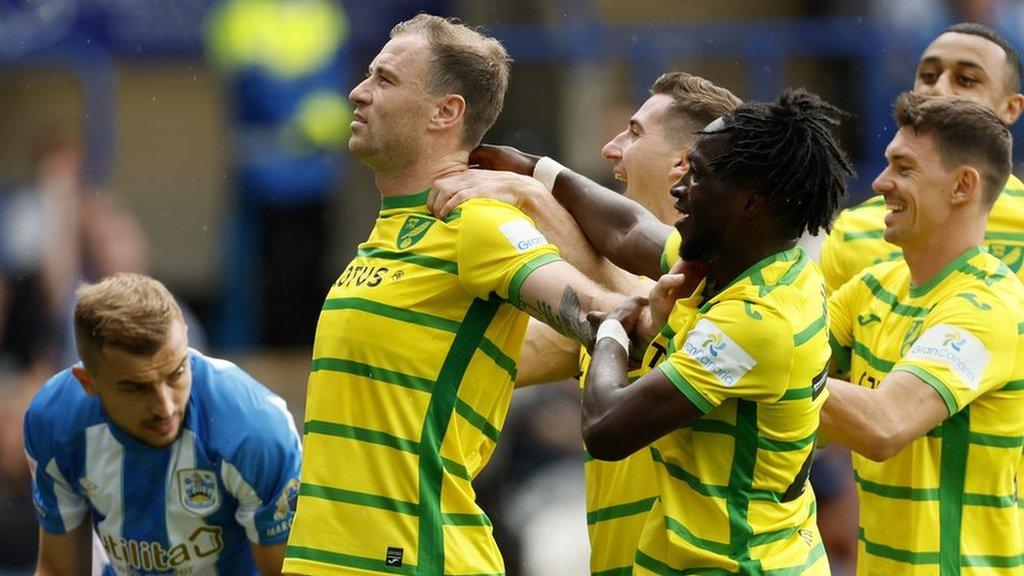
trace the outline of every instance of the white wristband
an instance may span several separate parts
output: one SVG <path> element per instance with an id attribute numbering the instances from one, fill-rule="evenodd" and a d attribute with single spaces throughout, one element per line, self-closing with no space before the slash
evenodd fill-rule
<path id="1" fill-rule="evenodd" d="M 595 339 L 595 344 L 603 338 L 611 338 L 621 345 L 628 356 L 630 347 L 630 340 L 623 326 L 618 320 L 610 319 L 603 321 L 599 327 Z"/>
<path id="2" fill-rule="evenodd" d="M 557 176 L 566 168 L 552 158 L 545 156 L 538 161 L 533 171 L 533 178 L 537 180 L 543 184 L 549 193 L 552 192 Z"/>

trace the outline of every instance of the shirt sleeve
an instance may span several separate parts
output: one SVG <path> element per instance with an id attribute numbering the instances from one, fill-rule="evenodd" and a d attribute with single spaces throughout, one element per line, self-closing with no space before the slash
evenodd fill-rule
<path id="1" fill-rule="evenodd" d="M 1019 316 L 993 297 L 983 294 L 965 292 L 943 301 L 929 313 L 922 326 L 920 335 L 892 369 L 913 373 L 934 388 L 942 397 L 951 415 L 957 413 L 982 394 L 1002 386 L 1011 378 L 1016 362 L 1017 339 L 1006 336 L 1017 333 L 1015 319 Z"/>
<path id="2" fill-rule="evenodd" d="M 785 394 L 791 368 L 794 347 L 793 328 L 777 310 L 759 303 L 730 299 L 715 306 L 688 331 L 675 336 L 675 351 L 658 367 L 691 402 L 704 413 L 709 412 L 726 400 L 736 398 L 758 401 L 773 401 Z"/>
<path id="3" fill-rule="evenodd" d="M 40 416 L 31 407 L 25 417 L 24 430 L 25 450 L 31 474 L 31 489 L 35 511 L 40 527 L 48 533 L 63 534 L 77 527 L 84 519 L 88 511 L 88 505 L 85 499 L 74 491 L 57 464 L 57 460 L 52 452 L 53 447 L 47 430 L 53 426 L 43 422 Z"/>
<path id="4" fill-rule="evenodd" d="M 662 273 L 668 273 L 671 269 L 680 259 L 681 237 L 679 231 L 674 228 L 667 238 L 661 257 L 660 262 Z"/>
<path id="5" fill-rule="evenodd" d="M 250 542 L 261 545 L 271 545 L 286 542 L 290 530 L 298 494 L 301 457 L 301 445 L 295 425 L 283 399 L 273 394 L 268 394 L 259 415 L 250 416 L 251 421 L 255 423 L 230 459 L 222 463 L 221 475 L 227 489 L 238 501 L 235 519 L 245 530 Z"/>
<path id="6" fill-rule="evenodd" d="M 851 354 L 854 337 L 853 330 L 854 312 L 856 305 L 854 301 L 857 295 L 859 284 L 859 275 L 844 284 L 828 297 L 828 313 L 829 339 L 832 350 L 832 364 L 833 372 L 841 374 L 848 374 L 851 368 Z"/>
<path id="7" fill-rule="evenodd" d="M 557 248 L 546 240 L 528 216 L 512 206 L 496 201 L 484 199 L 473 199 L 462 205 L 457 257 L 460 281 L 469 293 L 481 299 L 489 299 L 493 293 L 519 307 L 519 289 L 530 272 L 547 263 L 561 260 Z"/>

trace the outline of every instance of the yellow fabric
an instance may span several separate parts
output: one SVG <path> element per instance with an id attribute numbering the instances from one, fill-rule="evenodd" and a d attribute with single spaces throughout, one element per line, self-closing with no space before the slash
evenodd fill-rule
<path id="1" fill-rule="evenodd" d="M 649 512 L 657 497 L 657 483 L 649 450 L 645 448 L 620 461 L 613 462 L 596 460 L 586 453 L 584 466 L 586 493 L 588 533 L 591 547 L 590 568 L 592 574 L 610 576 L 630 573 L 641 533 Z M 645 353 L 641 367 L 629 373 L 630 383 L 646 374 L 663 360 L 667 351 L 668 339 L 665 334 L 659 334 Z M 679 259 L 680 235 L 674 229 L 666 242 L 661 259 L 661 266 L 666 273 Z M 584 386 L 591 358 L 584 349 L 581 354 L 580 387 Z"/>
<path id="2" fill-rule="evenodd" d="M 307 397 L 302 484 L 284 566 L 285 573 L 337 575 L 390 574 L 503 574 L 503 561 L 493 539 L 490 522 L 476 503 L 471 481 L 490 458 L 508 409 L 518 355 L 528 317 L 506 301 L 517 299 L 520 284 L 533 269 L 558 259 L 556 247 L 546 242 L 527 217 L 511 206 L 490 200 L 470 200 L 445 221 L 433 219 L 424 207 L 428 191 L 412 196 L 385 199 L 373 232 L 329 291 L 317 328 Z"/>
<path id="3" fill-rule="evenodd" d="M 1024 443 L 1024 341 L 1024 286 L 999 259 L 976 247 L 957 258 L 926 285 L 911 288 L 909 270 L 903 262 L 883 263 L 868 269 L 833 293 L 828 304 L 835 361 L 850 373 L 852 383 L 875 388 L 892 369 L 911 372 L 936 389 L 952 414 L 944 423 L 882 464 L 853 454 L 860 504 L 859 575 L 890 574 L 925 576 L 1020 574 L 1024 567 L 1024 553 L 1017 499 L 1017 468 Z"/>
<path id="4" fill-rule="evenodd" d="M 821 263 L 827 289 L 831 293 L 870 265 L 901 258 L 900 249 L 884 240 L 882 236 L 885 228 L 884 217 L 887 212 L 882 197 L 876 196 L 856 206 L 843 211 L 837 218 L 829 235 L 822 245 Z M 993 206 L 986 229 L 985 243 L 991 253 L 1001 259 L 1015 273 L 1024 281 L 1024 184 L 1016 176 L 1011 176 L 999 198 Z"/>
<path id="5" fill-rule="evenodd" d="M 807 479 L 820 410 L 827 395 L 824 384 L 829 351 L 824 313 L 825 304 L 821 273 L 799 247 L 772 255 L 752 267 L 699 308 L 678 304 L 668 322 L 672 336 L 668 359 L 657 366 L 704 415 L 687 428 L 669 433 L 651 446 L 660 495 L 644 528 L 633 574 L 717 573 L 768 574 L 829 574 L 828 564 L 816 525 L 815 498 Z"/>

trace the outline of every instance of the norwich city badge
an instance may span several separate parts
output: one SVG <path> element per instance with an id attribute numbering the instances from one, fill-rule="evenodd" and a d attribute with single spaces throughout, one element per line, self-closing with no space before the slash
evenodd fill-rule
<path id="1" fill-rule="evenodd" d="M 220 495 L 215 473 L 209 470 L 193 469 L 178 470 L 177 476 L 180 501 L 185 509 L 199 516 L 205 516 L 217 510 L 220 503 Z"/>
<path id="2" fill-rule="evenodd" d="M 403 224 L 399 232 L 397 239 L 397 247 L 402 250 L 407 249 L 419 242 L 436 220 L 428 217 L 417 215 L 410 215 Z"/>

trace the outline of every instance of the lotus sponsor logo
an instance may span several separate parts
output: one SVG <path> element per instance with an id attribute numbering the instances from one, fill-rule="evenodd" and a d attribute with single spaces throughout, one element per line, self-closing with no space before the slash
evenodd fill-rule
<path id="1" fill-rule="evenodd" d="M 990 356 L 983 343 L 968 331 L 949 325 L 940 324 L 927 330 L 914 343 L 906 357 L 909 360 L 921 360 L 943 364 L 970 389 L 977 390 L 989 361 Z"/>
<path id="2" fill-rule="evenodd" d="M 756 365 L 756 361 L 738 344 L 712 322 L 701 318 L 690 332 L 682 348 L 684 353 L 700 365 L 726 387 L 733 386 L 751 369 Z"/>

